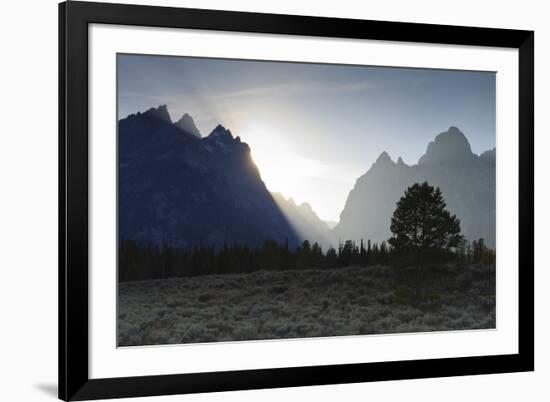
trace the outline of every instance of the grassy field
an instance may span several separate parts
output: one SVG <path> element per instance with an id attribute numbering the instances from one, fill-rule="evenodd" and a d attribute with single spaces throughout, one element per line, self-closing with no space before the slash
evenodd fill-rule
<path id="1" fill-rule="evenodd" d="M 452 266 L 428 267 L 424 273 L 420 294 L 412 273 L 384 266 L 352 267 L 331 270 L 261 271 L 248 274 L 217 275 L 119 283 L 118 308 L 118 345 L 123 346 L 313 337 L 347 335 L 397 333 L 495 328 L 495 266 L 471 265 L 466 267 Z"/>

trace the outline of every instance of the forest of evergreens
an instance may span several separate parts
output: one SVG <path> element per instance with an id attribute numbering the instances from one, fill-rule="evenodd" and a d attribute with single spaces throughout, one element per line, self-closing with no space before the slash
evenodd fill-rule
<path id="1" fill-rule="evenodd" d="M 338 249 L 329 248 L 325 253 L 319 244 L 305 241 L 296 250 L 290 250 L 288 245 L 269 240 L 260 247 L 254 247 L 235 245 L 227 245 L 218 251 L 212 246 L 197 246 L 190 248 L 174 247 L 168 244 L 159 247 L 141 244 L 131 240 L 122 240 L 119 245 L 119 281 L 125 281 L 233 273 L 246 273 L 263 270 L 330 269 L 335 269 L 351 266 L 363 266 L 397 264 L 406 264 L 406 259 L 383 241 L 379 244 L 361 240 L 359 244 L 350 240 L 341 243 Z M 483 239 L 470 242 L 464 242 L 457 249 L 434 252 L 428 256 L 426 263 L 440 263 L 454 261 L 465 263 L 493 263 L 495 258 L 495 251 L 487 247 Z"/>

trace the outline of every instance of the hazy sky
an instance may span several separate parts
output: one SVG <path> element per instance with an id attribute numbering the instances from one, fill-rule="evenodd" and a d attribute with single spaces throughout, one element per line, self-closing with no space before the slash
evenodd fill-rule
<path id="1" fill-rule="evenodd" d="M 495 73 L 295 63 L 155 56 L 118 55 L 119 118 L 166 103 L 173 121 L 177 121 L 185 112 L 190 114 L 204 137 L 218 124 L 223 125 L 250 145 L 253 157 L 269 190 L 278 191 L 300 203 L 307 200 L 322 219 L 337 221 L 348 194 L 358 177 L 366 172 L 382 151 L 387 151 L 395 162 L 400 155 L 407 164 L 415 164 L 433 138 L 453 125 L 458 127 L 467 137 L 475 154 L 495 147 Z"/>

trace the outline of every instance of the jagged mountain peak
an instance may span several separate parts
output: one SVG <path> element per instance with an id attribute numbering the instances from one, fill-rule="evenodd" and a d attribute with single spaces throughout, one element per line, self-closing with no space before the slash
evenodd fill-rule
<path id="1" fill-rule="evenodd" d="M 299 206 L 296 202 L 292 196 L 291 198 L 291 196 L 287 198 L 280 192 L 272 192 L 271 194 L 277 203 L 287 203 L 293 207 L 299 207 Z"/>
<path id="2" fill-rule="evenodd" d="M 178 127 L 184 131 L 198 138 L 202 137 L 200 132 L 196 126 L 194 121 L 192 117 L 187 113 L 186 113 L 174 124 Z"/>
<path id="3" fill-rule="evenodd" d="M 282 193 L 278 192 L 272 192 L 272 195 L 274 199 L 278 202 L 286 202 L 292 206 L 297 208 L 303 211 L 314 212 L 313 208 L 311 206 L 308 202 L 303 202 L 299 204 L 298 204 L 294 198 L 290 196 L 291 197 L 285 198 L 285 197 Z"/>
<path id="4" fill-rule="evenodd" d="M 383 151 L 379 156 L 376 161 L 375 164 L 377 165 L 381 165 L 394 164 L 394 162 L 386 151 Z"/>
<path id="5" fill-rule="evenodd" d="M 208 137 L 217 138 L 233 138 L 233 136 L 230 130 L 226 129 L 225 127 L 220 124 L 219 123 L 209 135 Z"/>
<path id="6" fill-rule="evenodd" d="M 455 126 L 451 126 L 448 130 L 437 135 L 434 140 L 429 143 L 426 152 L 419 160 L 418 165 L 431 165 L 443 163 L 466 162 L 475 159 L 475 154 L 472 153 L 471 147 L 465 135 Z"/>
<path id="7" fill-rule="evenodd" d="M 301 239 L 313 240 L 326 247 L 331 243 L 327 237 L 329 229 L 326 223 L 319 218 L 309 203 L 305 202 L 299 204 L 291 197 L 286 198 L 281 192 L 273 192 L 272 196 L 278 206 L 289 221 L 296 232 Z"/>
<path id="8" fill-rule="evenodd" d="M 303 211 L 314 212 L 312 207 L 311 206 L 308 202 L 304 202 L 299 205 L 299 208 L 303 210 Z"/>
<path id="9" fill-rule="evenodd" d="M 172 122 L 170 115 L 168 111 L 167 105 L 160 105 L 156 108 L 152 107 L 142 114 L 144 116 L 153 117 L 169 123 L 173 123 Z"/>

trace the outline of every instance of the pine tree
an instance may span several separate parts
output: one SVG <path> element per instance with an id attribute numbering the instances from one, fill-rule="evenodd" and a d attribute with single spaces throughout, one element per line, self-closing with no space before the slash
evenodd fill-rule
<path id="1" fill-rule="evenodd" d="M 416 269 L 416 291 L 417 297 L 421 297 L 423 280 L 423 267 L 431 256 L 441 255 L 458 246 L 463 239 L 460 230 L 460 220 L 446 209 L 446 204 L 439 188 L 434 188 L 426 182 L 420 184 L 416 183 L 409 187 L 399 201 L 391 219 L 390 229 L 393 235 L 388 241 L 394 251 L 406 257 Z"/>
<path id="2" fill-rule="evenodd" d="M 425 257 L 430 251 L 447 250 L 457 246 L 463 238 L 460 232 L 460 222 L 456 215 L 452 215 L 447 211 L 445 202 L 439 188 L 434 188 L 425 182 L 421 184 L 416 183 L 407 189 L 404 195 L 397 203 L 397 207 L 391 219 L 390 231 L 394 234 L 388 241 L 394 249 L 421 257 Z"/>
<path id="3" fill-rule="evenodd" d="M 338 257 L 335 249 L 331 247 L 327 251 L 325 259 L 325 264 L 326 268 L 333 269 L 338 267 Z"/>

